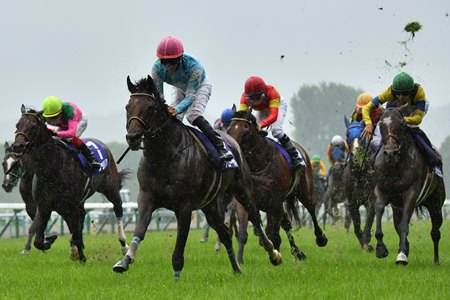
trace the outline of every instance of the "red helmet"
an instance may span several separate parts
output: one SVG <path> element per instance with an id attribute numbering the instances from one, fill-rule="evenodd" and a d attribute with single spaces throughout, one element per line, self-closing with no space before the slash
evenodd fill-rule
<path id="1" fill-rule="evenodd" d="M 255 76 L 251 76 L 246 80 L 245 85 L 245 93 L 247 97 L 259 96 L 266 92 L 266 85 L 263 79 L 259 77 Z"/>
<path id="2" fill-rule="evenodd" d="M 184 52 L 184 48 L 182 43 L 178 38 L 171 36 L 165 36 L 159 43 L 157 47 L 157 52 L 156 54 L 158 58 L 163 59 L 169 59 L 176 58 L 180 57 L 183 53 Z"/>

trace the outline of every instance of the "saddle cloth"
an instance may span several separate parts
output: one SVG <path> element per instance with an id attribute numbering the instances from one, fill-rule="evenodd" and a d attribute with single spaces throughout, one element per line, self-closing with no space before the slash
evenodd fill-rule
<path id="1" fill-rule="evenodd" d="M 93 172 L 90 168 L 87 159 L 80 153 L 79 153 L 78 149 L 71 144 L 63 140 L 60 140 L 63 145 L 68 149 L 78 158 L 80 165 L 86 174 L 89 176 L 98 174 L 105 170 L 108 165 L 108 156 L 106 151 L 103 146 L 90 139 L 82 139 L 82 140 L 95 156 L 101 167 Z"/>

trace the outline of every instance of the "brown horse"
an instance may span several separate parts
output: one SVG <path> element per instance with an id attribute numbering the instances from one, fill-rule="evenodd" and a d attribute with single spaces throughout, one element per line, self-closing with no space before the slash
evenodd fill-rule
<path id="1" fill-rule="evenodd" d="M 21 110 L 22 114 L 16 126 L 15 140 L 13 144 L 13 151 L 20 157 L 30 155 L 32 164 L 34 168 L 33 190 L 33 199 L 37 207 L 32 226 L 35 226 L 36 234 L 34 245 L 38 250 L 49 250 L 54 240 L 44 240 L 44 233 L 52 211 L 56 211 L 66 222 L 72 235 L 71 242 L 71 259 L 78 259 L 82 262 L 87 261 L 83 251 L 84 246 L 82 236 L 85 213 L 84 201 L 96 192 L 102 193 L 114 206 L 114 211 L 118 220 L 118 231 L 122 254 L 128 249 L 121 219 L 123 212 L 120 190 L 122 182 L 129 172 L 125 171 L 118 172 L 113 156 L 106 146 L 99 141 L 93 140 L 104 148 L 106 152 L 107 164 L 102 166 L 103 171 L 96 175 L 87 176 L 80 165 L 78 159 L 59 141 L 53 139 L 52 133 L 41 118 L 42 112 L 37 112 L 33 110 L 28 110 L 22 105 Z"/>
<path id="2" fill-rule="evenodd" d="M 376 219 L 376 231 L 375 235 L 377 240 L 376 253 L 377 258 L 383 258 L 388 256 L 388 250 L 383 242 L 382 221 L 382 216 L 386 205 L 391 204 L 393 211 L 393 220 L 396 231 L 399 236 L 399 245 L 396 263 L 404 265 L 408 264 L 409 246 L 408 234 L 410 220 L 416 206 L 427 208 L 432 222 L 431 236 L 434 246 L 434 264 L 439 265 L 439 241 L 441 236 L 440 229 L 443 221 L 442 208 L 445 198 L 445 188 L 443 179 L 430 171 L 424 159 L 418 149 L 409 128 L 406 124 L 400 110 L 395 108 L 388 108 L 383 112 L 379 123 L 382 141 L 382 146 L 375 160 L 375 191 L 376 201 L 375 205 Z"/>
<path id="3" fill-rule="evenodd" d="M 33 168 L 31 162 L 31 158 L 29 154 L 25 154 L 20 157 L 17 156 L 14 152 L 11 145 L 6 141 L 4 147 L 5 153 L 3 160 L 4 179 L 2 185 L 3 189 L 8 193 L 12 191 L 15 186 L 16 186 L 20 180 L 19 189 L 20 194 L 25 204 L 26 211 L 29 217 L 33 220 L 35 216 L 37 207 L 32 197 L 32 182 L 34 174 Z M 35 232 L 35 228 L 32 223 L 28 230 L 28 237 L 24 249 L 20 252 L 23 254 L 29 254 L 31 247 L 31 242 Z M 50 236 L 46 239 L 52 239 L 56 236 Z"/>
<path id="4" fill-rule="evenodd" d="M 317 246 L 324 247 L 327 243 L 327 239 L 319 226 L 316 218 L 313 191 L 314 186 L 312 170 L 309 158 L 306 152 L 299 144 L 295 143 L 296 148 L 300 151 L 307 164 L 306 172 L 297 172 L 296 176 L 290 169 L 288 162 L 272 140 L 262 135 L 263 131 L 258 131 L 256 119 L 251 110 L 238 112 L 233 105 L 234 114 L 227 132 L 238 142 L 242 149 L 251 171 L 255 182 L 254 197 L 258 209 L 267 213 L 267 223 L 266 232 L 277 250 L 281 244 L 281 238 L 279 233 L 280 225 L 287 234 L 292 253 L 296 259 L 306 259 L 304 253 L 298 249 L 293 238 L 291 218 L 299 225 L 300 219 L 296 204 L 298 199 L 305 206 L 311 216 L 314 226 Z M 244 234 L 240 227 L 239 235 Z M 244 239 L 240 246 L 244 247 Z M 283 207 L 285 203 L 287 212 Z"/>
<path id="5" fill-rule="evenodd" d="M 369 244 L 371 239 L 371 231 L 375 215 L 374 204 L 375 200 L 374 191 L 374 172 L 370 164 L 369 160 L 372 152 L 370 147 L 366 148 L 365 143 L 361 136 L 361 134 L 365 126 L 363 121 L 354 121 L 350 122 L 346 117 L 345 122 L 347 130 L 347 143 L 349 147 L 349 156 L 344 171 L 343 177 L 345 194 L 348 201 L 349 211 L 353 222 L 354 232 L 361 246 L 364 251 L 373 251 L 373 247 Z M 363 232 L 361 229 L 361 218 L 359 208 L 363 204 L 366 210 L 366 220 Z"/>
<path id="6" fill-rule="evenodd" d="M 139 187 L 138 204 L 140 218 L 135 230 L 132 244 L 125 257 L 113 266 L 114 272 L 123 272 L 128 270 L 129 264 L 133 262 L 139 245 L 144 238 L 153 213 L 157 208 L 164 207 L 175 212 L 177 220 L 177 239 L 172 258 L 175 279 L 179 281 L 184 264 L 184 251 L 190 227 L 192 210 L 200 209 L 204 212 L 208 223 L 218 234 L 225 247 L 234 272 L 241 273 L 240 267 L 236 259 L 229 232 L 223 221 L 218 210 L 217 198 L 225 192 L 229 192 L 249 210 L 251 220 L 263 238 L 263 245 L 273 264 L 278 265 L 281 261 L 281 256 L 263 231 L 259 213 L 251 200 L 252 186 L 249 170 L 239 146 L 228 134 L 219 131 L 223 139 L 229 146 L 239 166 L 238 168 L 226 168 L 212 162 L 203 145 L 189 128 L 177 119 L 169 116 L 166 104 L 157 91 L 152 78 L 148 76 L 134 84 L 127 78 L 128 88 L 131 94 L 126 108 L 127 114 L 127 141 L 131 150 L 143 149 L 143 155 L 139 165 L 138 174 Z"/>

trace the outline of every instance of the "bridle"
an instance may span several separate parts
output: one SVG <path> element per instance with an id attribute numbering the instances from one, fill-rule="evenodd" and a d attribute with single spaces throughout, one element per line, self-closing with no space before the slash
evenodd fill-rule
<path id="1" fill-rule="evenodd" d="M 162 131 L 162 130 L 168 123 L 171 118 L 169 115 L 162 125 L 153 130 L 151 130 L 153 123 L 156 119 L 158 113 L 158 109 L 155 105 L 151 105 L 148 109 L 150 112 L 150 118 L 147 123 L 142 119 L 138 117 L 134 116 L 130 117 L 127 121 L 126 129 L 128 129 L 132 121 L 136 121 L 141 124 L 145 131 L 144 134 L 144 140 L 152 139 L 159 135 Z M 136 96 L 143 96 L 147 97 L 147 101 L 154 101 L 156 100 L 154 95 L 146 93 L 132 93 L 130 96 L 130 100 L 131 102 L 131 97 Z"/>
<path id="2" fill-rule="evenodd" d="M 16 140 L 18 136 L 22 136 L 25 137 L 26 141 L 24 150 L 20 153 L 15 153 L 16 157 L 20 157 L 22 156 L 31 149 L 33 145 L 34 146 L 36 142 L 41 130 L 41 126 L 39 126 L 40 119 L 39 118 L 36 114 L 32 113 L 24 112 L 23 114 L 22 112 L 22 117 L 25 116 L 32 116 L 37 119 L 37 123 L 35 127 L 35 131 L 31 137 L 31 138 L 24 132 L 23 131 L 19 131 L 15 133 L 15 138 Z"/>
<path id="3" fill-rule="evenodd" d="M 247 158 L 251 156 L 253 151 L 258 148 L 263 141 L 264 139 L 264 137 L 263 137 L 258 140 L 258 142 L 252 147 L 251 147 L 249 151 L 246 152 L 248 153 L 244 153 L 244 157 Z M 249 120 L 245 118 L 240 118 L 234 117 L 230 120 L 233 121 L 243 121 L 251 125 L 252 126 L 254 126 L 254 124 Z"/>

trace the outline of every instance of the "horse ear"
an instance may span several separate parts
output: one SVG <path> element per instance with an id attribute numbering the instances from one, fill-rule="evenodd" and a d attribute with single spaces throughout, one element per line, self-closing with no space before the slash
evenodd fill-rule
<path id="1" fill-rule="evenodd" d="M 9 148 L 9 145 L 7 141 L 5 141 L 4 147 L 5 151 Z"/>
<path id="2" fill-rule="evenodd" d="M 247 119 L 251 116 L 252 112 L 252 107 L 251 105 L 247 111 L 246 117 Z"/>
<path id="3" fill-rule="evenodd" d="M 149 90 L 154 94 L 155 94 L 156 88 L 156 87 L 152 78 L 149 74 L 147 77 L 147 82 L 149 85 Z"/>
<path id="4" fill-rule="evenodd" d="M 236 105 L 234 104 L 233 103 L 232 110 L 233 116 L 236 112 Z"/>
<path id="5" fill-rule="evenodd" d="M 127 84 L 129 92 L 132 93 L 132 94 L 137 92 L 137 90 L 135 86 L 131 81 L 129 76 L 127 76 Z"/>
<path id="6" fill-rule="evenodd" d="M 21 112 L 23 115 L 26 111 L 26 109 L 24 104 L 22 104 L 21 108 Z"/>
<path id="7" fill-rule="evenodd" d="M 344 119 L 346 127 L 347 129 L 350 125 L 350 120 L 345 116 L 347 115 L 344 115 Z"/>

